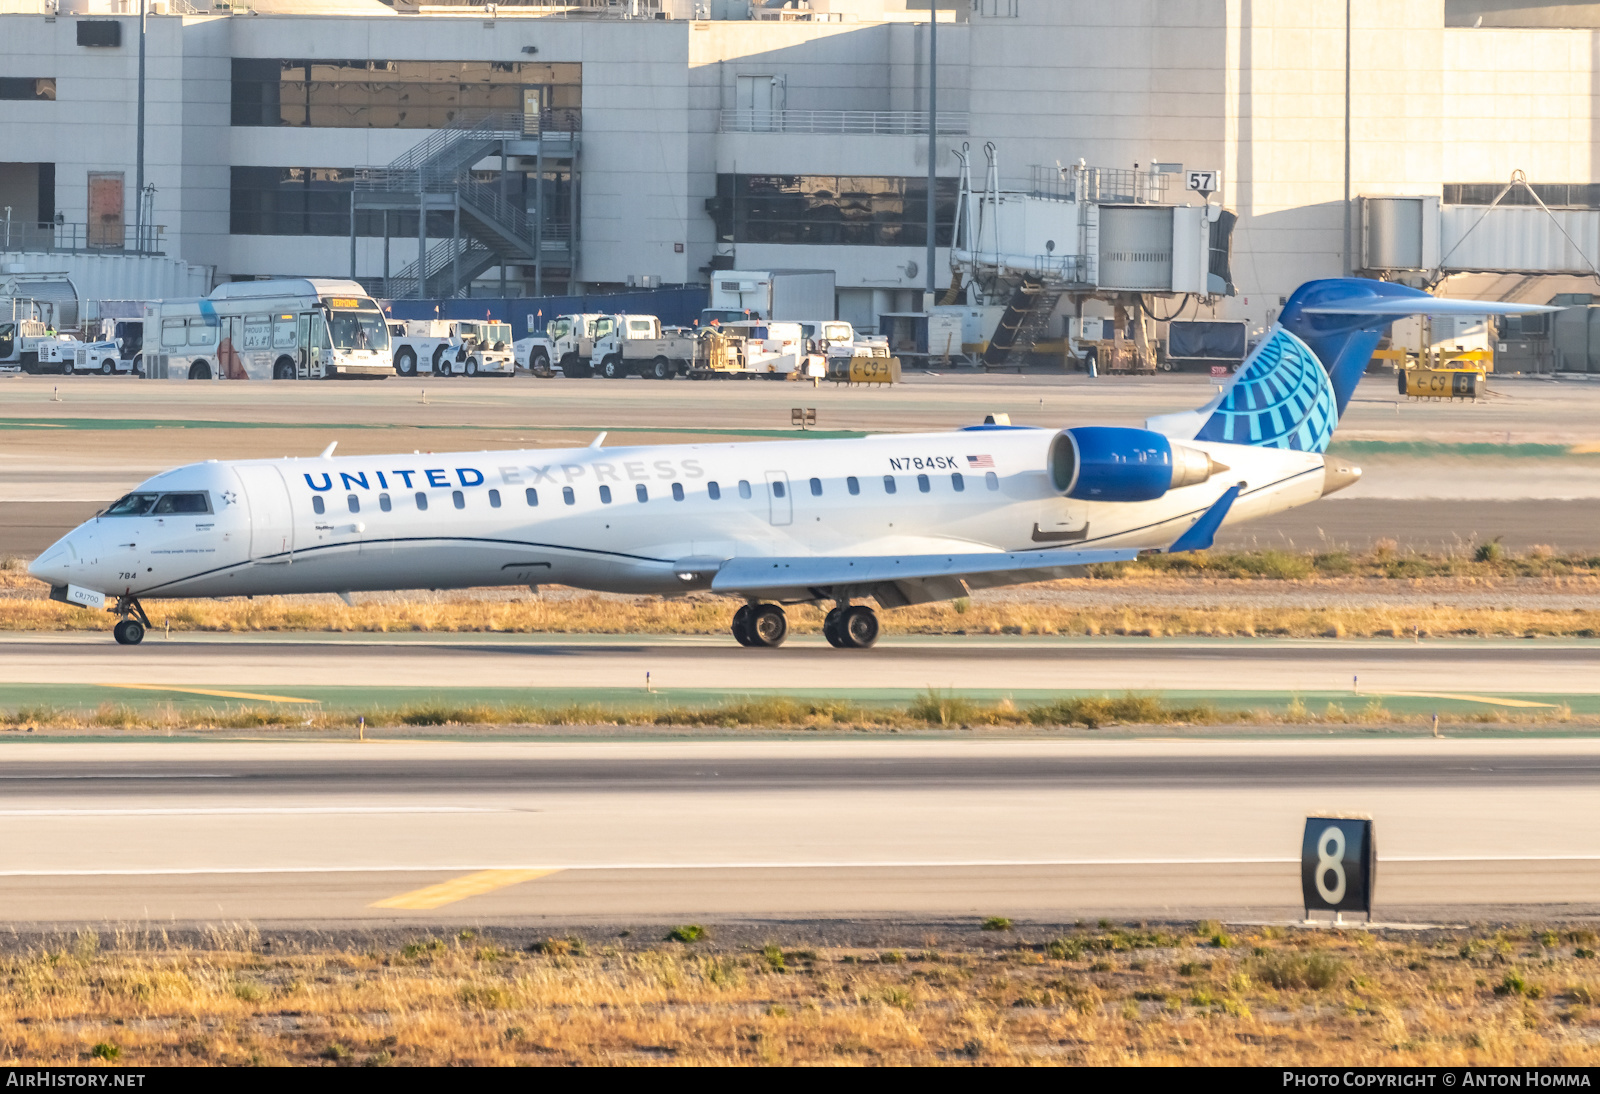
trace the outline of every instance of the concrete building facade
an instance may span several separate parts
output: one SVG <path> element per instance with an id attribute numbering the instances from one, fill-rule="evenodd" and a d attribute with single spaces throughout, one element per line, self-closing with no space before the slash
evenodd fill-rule
<path id="1" fill-rule="evenodd" d="M 542 174 L 546 206 L 573 212 L 571 264 L 553 266 L 543 288 L 704 283 L 715 268 L 835 268 L 843 317 L 858 320 L 921 303 L 924 269 L 928 0 L 812 0 L 808 7 L 684 0 L 583 0 L 570 5 L 399 9 L 366 0 L 279 0 L 179 14 L 160 0 L 148 22 L 146 176 L 164 252 L 215 268 L 217 279 L 281 275 L 350 275 L 349 188 L 357 168 L 390 164 L 435 132 L 485 109 L 522 109 L 520 95 L 580 135 L 569 175 Z M 1237 213 L 1232 268 L 1237 294 L 1215 311 L 1265 322 L 1297 283 L 1359 265 L 1346 196 L 1474 194 L 1522 169 L 1535 185 L 1566 184 L 1581 197 L 1596 180 L 1596 37 L 1577 24 L 1595 4 L 1517 24 L 1517 0 L 1351 0 L 1315 0 L 940 0 L 939 283 L 943 287 L 958 148 L 994 143 L 1004 186 L 1026 186 L 1033 165 L 1178 166 L 1220 170 L 1222 203 Z M 127 1 L 3 0 L 0 21 L 0 194 L 18 230 L 52 221 L 85 247 L 133 224 L 138 21 Z M 384 269 L 382 234 L 364 219 L 355 246 L 356 274 L 376 278 Z M 415 221 L 391 231 L 390 269 L 417 258 Z M 511 200 L 530 204 L 532 164 L 516 157 Z M 83 44 L 85 23 L 120 27 L 116 44 Z M 526 268 L 505 265 L 510 292 L 532 291 Z M 479 278 L 479 291 L 497 291 L 502 266 Z M 429 239 L 449 233 L 430 218 Z"/>

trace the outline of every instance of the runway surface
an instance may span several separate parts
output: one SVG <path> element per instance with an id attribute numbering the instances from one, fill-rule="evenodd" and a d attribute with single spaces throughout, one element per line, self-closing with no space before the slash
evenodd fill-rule
<path id="1" fill-rule="evenodd" d="M 804 742 L 725 741 L 513 743 L 10 744 L 0 750 L 0 915 L 11 924 L 255 922 L 262 925 L 559 924 L 874 917 L 942 919 L 995 915 L 1052 921 L 1098 916 L 1291 920 L 1299 916 L 1297 852 L 1306 815 L 1370 813 L 1378 831 L 1380 919 L 1419 921 L 1587 914 L 1600 910 L 1600 742 L 1583 740 L 1179 742 L 877 740 Z"/>
<path id="2" fill-rule="evenodd" d="M 1600 643 L 1551 640 L 1233 640 L 1063 639 L 990 636 L 886 638 L 870 651 L 834 651 L 816 636 L 797 637 L 778 650 L 744 649 L 721 637 L 689 638 L 470 634 L 466 635 L 190 634 L 168 640 L 153 632 L 141 647 L 119 647 L 104 633 L 0 636 L 0 684 L 122 684 L 269 688 L 293 698 L 295 687 L 333 687 L 642 689 L 647 671 L 655 689 L 778 690 L 817 693 L 947 688 L 995 693 L 1009 690 L 1348 691 L 1355 676 L 1364 692 L 1401 691 L 1566 694 L 1600 694 Z"/>

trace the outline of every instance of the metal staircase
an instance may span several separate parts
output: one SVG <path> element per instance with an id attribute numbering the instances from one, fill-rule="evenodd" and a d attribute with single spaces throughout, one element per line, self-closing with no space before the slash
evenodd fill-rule
<path id="1" fill-rule="evenodd" d="M 987 371 L 1007 368 L 1020 369 L 1025 365 L 1037 341 L 1045 334 L 1050 319 L 1065 290 L 1065 286 L 1057 286 L 1037 277 L 1025 276 L 1014 291 L 983 355 L 983 365 Z"/>
<path id="2" fill-rule="evenodd" d="M 420 244 L 426 244 L 428 214 L 443 213 L 451 216 L 452 234 L 427 245 L 422 257 L 390 275 L 356 278 L 380 296 L 437 298 L 467 295 L 474 279 L 493 267 L 533 266 L 540 272 L 549 260 L 571 269 L 576 257 L 570 217 L 545 217 L 542 225 L 497 187 L 473 177 L 473 166 L 491 157 L 501 159 L 502 181 L 510 155 L 543 161 L 543 156 L 572 160 L 575 172 L 578 139 L 574 119 L 569 130 L 548 129 L 546 119 L 517 114 L 494 114 L 434 132 L 387 166 L 357 168 L 353 185 L 354 210 L 416 211 Z M 356 276 L 355 219 L 352 215 L 352 276 Z M 567 121 L 570 114 L 550 120 Z"/>

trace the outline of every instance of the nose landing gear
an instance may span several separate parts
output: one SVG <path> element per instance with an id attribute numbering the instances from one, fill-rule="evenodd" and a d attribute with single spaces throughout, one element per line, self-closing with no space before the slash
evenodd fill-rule
<path id="1" fill-rule="evenodd" d="M 116 611 L 122 617 L 113 629 L 113 635 L 116 642 L 122 645 L 136 645 L 141 642 L 147 629 L 151 627 L 149 620 L 136 597 L 125 596 L 118 599 Z"/>
<path id="2" fill-rule="evenodd" d="M 880 631 L 878 619 L 872 609 L 865 605 L 852 606 L 842 602 L 827 613 L 822 631 L 829 644 L 837 648 L 869 648 L 877 641 Z"/>

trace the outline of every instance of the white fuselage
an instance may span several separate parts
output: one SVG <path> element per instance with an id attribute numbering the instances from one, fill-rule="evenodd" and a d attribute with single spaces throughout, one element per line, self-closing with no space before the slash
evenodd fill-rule
<path id="1" fill-rule="evenodd" d="M 1212 455 L 1227 470 L 1147 502 L 1095 502 L 1064 498 L 1053 488 L 1046 461 L 1054 430 L 996 428 L 921 435 L 877 435 L 857 439 L 204 462 L 164 472 L 135 488 L 142 493 L 205 492 L 210 512 L 97 517 L 65 536 L 29 568 L 41 579 L 116 596 L 195 597 L 556 583 L 605 591 L 670 594 L 686 591 L 674 568 L 680 560 L 773 556 L 879 555 L 1168 546 L 1231 485 L 1245 484 L 1226 520 L 1230 524 L 1301 505 L 1322 496 L 1325 467 L 1320 454 L 1186 441 Z"/>

